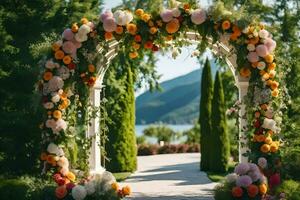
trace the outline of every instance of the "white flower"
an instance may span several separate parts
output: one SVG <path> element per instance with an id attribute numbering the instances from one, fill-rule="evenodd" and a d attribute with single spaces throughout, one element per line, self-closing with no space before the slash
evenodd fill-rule
<path id="1" fill-rule="evenodd" d="M 87 196 L 87 192 L 84 186 L 78 185 L 76 185 L 72 190 L 71 195 L 72 193 L 72 197 L 76 200 L 82 200 Z"/>
<path id="2" fill-rule="evenodd" d="M 62 95 L 63 93 L 63 89 L 60 89 L 58 92 L 59 95 Z"/>
<path id="3" fill-rule="evenodd" d="M 247 47 L 248 51 L 255 51 L 255 49 L 256 49 L 254 44 L 248 44 Z"/>
<path id="4" fill-rule="evenodd" d="M 45 104 L 43 105 L 45 109 L 52 109 L 54 106 L 55 105 L 51 102 L 45 102 L 47 103 L 43 103 Z"/>
<path id="5" fill-rule="evenodd" d="M 253 34 L 254 37 L 258 37 L 258 32 L 256 31 L 254 31 Z"/>
<path id="6" fill-rule="evenodd" d="M 51 99 L 52 102 L 55 103 L 59 102 L 60 100 L 60 98 L 59 93 L 58 95 L 57 93 L 53 95 Z"/>
<path id="7" fill-rule="evenodd" d="M 52 127 L 52 129 L 53 133 L 57 134 L 58 133 L 62 130 L 66 130 L 67 128 L 67 123 L 62 119 L 58 119 L 56 122 L 55 126 Z"/>
<path id="8" fill-rule="evenodd" d="M 116 180 L 112 173 L 111 173 L 107 171 L 105 171 L 104 173 L 103 171 L 102 177 L 102 181 L 106 183 L 111 184 L 115 182 L 116 182 Z"/>
<path id="9" fill-rule="evenodd" d="M 63 66 L 62 67 L 58 69 L 58 73 L 60 77 L 64 80 L 68 79 L 70 76 L 70 71 L 67 67 Z"/>
<path id="10" fill-rule="evenodd" d="M 48 119 L 45 124 L 47 128 L 51 128 L 52 129 L 55 125 L 56 123 L 54 119 Z"/>
<path id="11" fill-rule="evenodd" d="M 262 127 L 266 129 L 269 129 L 275 132 L 277 131 L 276 122 L 275 120 L 271 119 L 265 118 L 263 122 Z"/>
<path id="12" fill-rule="evenodd" d="M 66 176 L 68 174 L 69 170 L 68 168 L 64 167 L 63 166 L 60 170 L 60 173 L 64 176 Z"/>
<path id="13" fill-rule="evenodd" d="M 89 33 L 90 33 L 91 29 L 90 26 L 89 26 L 85 24 L 83 24 L 83 26 L 82 24 L 78 30 L 78 32 L 81 36 L 81 34 L 84 35 L 85 33 L 85 35 Z"/>
<path id="14" fill-rule="evenodd" d="M 53 76 L 52 79 L 49 80 L 48 85 L 48 91 L 51 92 L 55 92 L 59 90 L 60 89 L 62 89 L 64 85 L 64 81 L 58 76 Z"/>
<path id="15" fill-rule="evenodd" d="M 95 181 L 91 180 L 93 181 L 90 181 L 85 184 L 85 188 L 87 192 L 88 195 L 93 195 L 91 194 L 95 193 L 96 189 L 96 186 Z"/>
<path id="16" fill-rule="evenodd" d="M 56 144 L 52 143 L 50 143 L 47 148 L 47 151 L 51 154 L 53 154 L 58 155 L 60 151 L 60 149 Z"/>
<path id="17" fill-rule="evenodd" d="M 177 8 L 173 8 L 172 11 L 173 17 L 179 17 L 181 14 L 180 10 Z"/>
<path id="18" fill-rule="evenodd" d="M 246 34 L 248 33 L 250 28 L 248 27 L 245 28 L 241 31 Z"/>
<path id="19" fill-rule="evenodd" d="M 87 40 L 88 38 L 86 34 L 81 34 L 83 33 L 79 34 L 81 33 L 76 33 L 75 36 L 75 40 L 79 42 L 83 42 Z"/>
<path id="20" fill-rule="evenodd" d="M 129 11 L 125 11 L 124 22 L 125 20 L 125 25 L 129 23 L 133 20 L 133 16 L 131 12 Z"/>
<path id="21" fill-rule="evenodd" d="M 265 69 L 266 65 L 265 62 L 261 61 L 262 62 L 258 62 L 257 68 L 260 70 L 261 70 Z"/>
<path id="22" fill-rule="evenodd" d="M 132 12 L 126 11 L 117 10 L 113 15 L 115 19 L 117 24 L 121 26 L 123 26 L 129 23 L 133 20 L 133 15 L 130 13 Z"/>
<path id="23" fill-rule="evenodd" d="M 192 52 L 192 57 L 196 57 L 200 55 L 200 52 L 197 50 L 196 50 Z"/>
<path id="24" fill-rule="evenodd" d="M 60 157 L 57 163 L 57 165 L 63 168 L 68 168 L 69 167 L 69 163 L 68 159 L 64 156 L 62 157 Z"/>
<path id="25" fill-rule="evenodd" d="M 236 181 L 238 177 L 238 175 L 234 173 L 230 173 L 232 174 L 228 174 L 226 177 L 226 179 L 228 183 L 232 183 Z"/>
<path id="26" fill-rule="evenodd" d="M 53 60 L 48 60 L 45 65 L 46 68 L 49 69 L 59 68 L 61 66 L 59 64 L 52 61 Z"/>
<path id="27" fill-rule="evenodd" d="M 268 37 L 269 36 L 269 32 L 268 31 L 263 29 L 264 30 L 260 30 L 258 34 L 260 38 L 264 39 Z"/>

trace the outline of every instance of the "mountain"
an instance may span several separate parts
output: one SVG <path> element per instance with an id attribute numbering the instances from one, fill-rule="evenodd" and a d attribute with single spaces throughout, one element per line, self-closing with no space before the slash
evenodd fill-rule
<path id="1" fill-rule="evenodd" d="M 171 124 L 191 124 L 197 118 L 199 114 L 200 88 L 200 84 L 202 72 L 202 65 L 201 68 L 191 72 L 185 75 L 181 76 L 175 78 L 161 83 L 160 85 L 163 90 L 154 92 L 147 91 L 142 94 L 136 98 L 136 124 L 147 124 L 151 123 L 160 122 Z M 213 74 L 217 71 L 217 66 L 212 60 L 211 63 Z"/>

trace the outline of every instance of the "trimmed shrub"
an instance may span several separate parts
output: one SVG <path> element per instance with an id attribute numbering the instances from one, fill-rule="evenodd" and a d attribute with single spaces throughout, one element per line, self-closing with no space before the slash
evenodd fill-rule
<path id="1" fill-rule="evenodd" d="M 299 182 L 292 180 L 286 180 L 276 189 L 276 193 L 279 197 L 283 193 L 286 199 L 291 200 L 300 200 L 300 182 Z"/>
<path id="2" fill-rule="evenodd" d="M 232 200 L 233 198 L 231 194 L 231 189 L 228 185 L 224 184 L 220 184 L 216 186 L 214 190 L 214 199 L 217 200 Z"/>
<path id="3" fill-rule="evenodd" d="M 283 158 L 284 167 L 285 171 L 285 177 L 299 181 L 300 181 L 300 148 L 289 148 L 288 151 L 285 152 Z"/>
<path id="4" fill-rule="evenodd" d="M 138 155 L 141 156 L 149 155 L 153 155 L 157 154 L 157 151 L 159 147 L 157 146 L 159 145 L 153 145 L 141 144 L 143 145 L 139 145 L 138 148 Z"/>
<path id="5" fill-rule="evenodd" d="M 200 152 L 200 145 L 198 144 L 193 144 L 188 146 L 190 147 L 187 149 L 187 152 L 191 153 L 194 152 Z"/>
<path id="6" fill-rule="evenodd" d="M 138 145 L 138 155 L 141 156 L 151 155 L 160 154 L 182 153 L 190 153 L 199 152 L 200 150 L 200 145 L 198 144 L 178 144 L 166 145 L 159 147 L 158 145 L 154 144 L 141 144 L 143 145 Z"/>
<path id="7" fill-rule="evenodd" d="M 176 145 L 163 145 L 165 146 L 161 146 L 158 150 L 158 154 L 170 154 L 175 153 L 177 152 L 177 148 Z"/>

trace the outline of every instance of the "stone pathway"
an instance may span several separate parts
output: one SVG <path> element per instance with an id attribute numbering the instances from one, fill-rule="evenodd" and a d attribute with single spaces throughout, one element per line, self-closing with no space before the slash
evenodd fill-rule
<path id="1" fill-rule="evenodd" d="M 188 153 L 184 154 L 170 154 L 138 157 L 138 171 L 124 182 L 131 186 L 133 193 L 129 199 L 136 200 L 208 200 L 213 200 L 212 189 L 215 187 L 216 183 L 212 183 L 204 172 L 199 171 L 199 167 L 200 155 L 197 153 Z"/>

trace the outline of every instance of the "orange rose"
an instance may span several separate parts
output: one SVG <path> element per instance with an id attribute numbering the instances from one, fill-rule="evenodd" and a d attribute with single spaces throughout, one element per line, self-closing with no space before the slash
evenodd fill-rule
<path id="1" fill-rule="evenodd" d="M 254 197 L 258 194 L 259 190 L 257 186 L 252 184 L 248 186 L 247 189 L 247 190 L 249 197 Z"/>
<path id="2" fill-rule="evenodd" d="M 180 24 L 178 19 L 175 18 L 173 19 L 169 22 L 166 24 L 166 31 L 170 34 L 176 33 L 179 29 L 180 28 Z"/>
<path id="3" fill-rule="evenodd" d="M 145 22 L 147 22 L 151 19 L 151 15 L 145 13 L 141 15 L 141 19 Z"/>
<path id="4" fill-rule="evenodd" d="M 144 14 L 144 10 L 142 9 L 137 9 L 135 12 L 136 15 L 138 16 L 142 16 Z"/>
<path id="5" fill-rule="evenodd" d="M 243 67 L 240 71 L 240 75 L 243 77 L 248 78 L 251 74 L 251 72 L 249 68 Z"/>
<path id="6" fill-rule="evenodd" d="M 68 65 L 69 64 L 71 63 L 72 59 L 69 55 L 65 56 L 64 56 L 63 60 L 64 64 Z"/>
<path id="7" fill-rule="evenodd" d="M 272 90 L 274 90 L 278 88 L 279 84 L 277 81 L 272 81 L 271 85 L 270 86 Z"/>
<path id="8" fill-rule="evenodd" d="M 110 32 L 105 32 L 104 36 L 105 38 L 105 40 L 112 40 L 113 38 L 113 34 Z"/>
<path id="9" fill-rule="evenodd" d="M 265 136 L 263 135 L 256 135 L 255 138 L 257 142 L 263 142 L 265 140 Z"/>
<path id="10" fill-rule="evenodd" d="M 135 42 L 141 42 L 142 40 L 141 35 L 135 35 L 134 38 Z"/>
<path id="11" fill-rule="evenodd" d="M 94 73 L 96 69 L 94 65 L 93 64 L 89 64 L 88 67 L 88 71 L 92 73 Z"/>
<path id="12" fill-rule="evenodd" d="M 158 31 L 156 27 L 151 27 L 149 31 L 150 31 L 151 35 L 152 34 L 158 33 L 156 32 Z"/>
<path id="13" fill-rule="evenodd" d="M 266 74 L 263 74 L 262 79 L 265 81 L 269 79 L 270 77 L 268 73 L 264 73 Z"/>
<path id="14" fill-rule="evenodd" d="M 140 48 L 140 44 L 134 42 L 133 44 L 133 48 L 137 50 Z"/>
<path id="15" fill-rule="evenodd" d="M 256 111 L 255 114 L 255 118 L 259 118 L 261 114 L 259 111 Z"/>
<path id="16" fill-rule="evenodd" d="M 82 18 L 81 21 L 82 24 L 87 24 L 89 22 L 87 18 Z"/>
<path id="17" fill-rule="evenodd" d="M 137 57 L 138 57 L 138 53 L 136 52 L 130 52 L 129 55 L 130 58 L 133 59 Z"/>
<path id="18" fill-rule="evenodd" d="M 51 155 L 48 155 L 47 158 L 47 162 L 53 166 L 57 165 L 56 164 L 55 156 Z"/>
<path id="19" fill-rule="evenodd" d="M 268 65 L 268 70 L 274 70 L 276 67 L 276 63 L 272 63 Z"/>
<path id="20" fill-rule="evenodd" d="M 270 145 L 266 144 L 263 144 L 260 148 L 261 152 L 266 153 L 268 153 L 270 150 Z"/>
<path id="21" fill-rule="evenodd" d="M 66 187 L 64 185 L 57 187 L 55 190 L 55 194 L 58 199 L 63 199 L 67 194 L 68 193 Z"/>
<path id="22" fill-rule="evenodd" d="M 276 89 L 274 90 L 273 90 L 271 94 L 272 94 L 273 97 L 278 97 L 279 93 L 279 91 L 280 90 Z"/>
<path id="23" fill-rule="evenodd" d="M 264 58 L 267 63 L 272 63 L 274 59 L 273 55 L 269 54 L 265 57 Z"/>
<path id="24" fill-rule="evenodd" d="M 53 113 L 53 117 L 57 119 L 59 119 L 63 116 L 62 115 L 61 111 L 57 110 L 56 109 Z"/>
<path id="25" fill-rule="evenodd" d="M 144 48 L 147 49 L 152 49 L 153 45 L 152 41 L 148 41 L 144 44 Z"/>
<path id="26" fill-rule="evenodd" d="M 267 193 L 267 185 L 266 184 L 263 184 L 259 185 L 260 194 L 262 194 L 262 195 Z"/>
<path id="27" fill-rule="evenodd" d="M 237 37 L 241 36 L 241 31 L 238 26 L 234 25 L 232 29 L 234 33 Z"/>
<path id="28" fill-rule="evenodd" d="M 122 192 L 125 196 L 130 195 L 131 191 L 131 188 L 128 186 L 126 186 L 122 188 Z"/>
<path id="29" fill-rule="evenodd" d="M 272 139 L 269 135 L 268 137 L 266 137 L 264 141 L 265 143 L 270 145 L 272 143 Z M 271 148 L 272 150 L 272 145 Z"/>
<path id="30" fill-rule="evenodd" d="M 69 171 L 66 176 L 70 181 L 74 182 L 76 179 L 76 178 L 75 174 Z"/>
<path id="31" fill-rule="evenodd" d="M 79 28 L 77 24 L 77 23 L 74 23 L 71 28 L 72 32 L 76 33 L 76 31 L 77 33 Z"/>
<path id="32" fill-rule="evenodd" d="M 58 51 L 60 49 L 60 45 L 56 42 L 52 44 L 52 50 L 54 51 Z"/>
<path id="33" fill-rule="evenodd" d="M 233 197 L 242 197 L 243 193 L 243 192 L 242 188 L 238 187 L 233 187 L 231 192 L 232 192 Z"/>
<path id="34" fill-rule="evenodd" d="M 63 59 L 65 54 L 64 53 L 62 50 L 59 50 L 55 52 L 55 57 L 58 61 L 59 60 Z"/>
<path id="35" fill-rule="evenodd" d="M 115 182 L 111 184 L 113 190 L 118 191 L 119 190 L 119 186 L 117 182 Z"/>
<path id="36" fill-rule="evenodd" d="M 230 21 L 226 20 L 222 22 L 222 29 L 224 30 L 228 30 L 229 29 L 231 25 Z"/>
<path id="37" fill-rule="evenodd" d="M 122 26 L 117 26 L 116 30 L 114 31 L 118 34 L 121 35 L 123 32 L 124 31 Z"/>
<path id="38" fill-rule="evenodd" d="M 44 73 L 43 78 L 44 80 L 49 81 L 51 78 L 52 80 L 53 75 L 52 72 L 47 71 L 47 72 Z"/>
<path id="39" fill-rule="evenodd" d="M 137 26 L 135 24 L 131 23 L 129 23 L 128 25 L 127 23 L 127 27 L 126 25 L 127 30 L 131 35 L 135 35 L 137 31 Z"/>
<path id="40" fill-rule="evenodd" d="M 276 142 L 272 142 L 270 146 L 270 152 L 275 153 L 277 150 L 278 152 L 279 146 Z"/>

